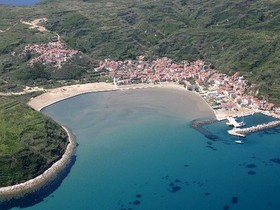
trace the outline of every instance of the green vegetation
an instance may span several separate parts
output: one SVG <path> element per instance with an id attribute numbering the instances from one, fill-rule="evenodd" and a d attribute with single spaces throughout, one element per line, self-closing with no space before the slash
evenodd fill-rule
<path id="1" fill-rule="evenodd" d="M 66 132 L 56 123 L 51 119 L 35 111 L 23 104 L 22 104 L 16 100 L 0 97 L 0 186 L 5 186 L 19 183 L 30 179 L 40 174 L 49 167 L 62 156 L 66 148 L 68 141 Z"/>
<path id="2" fill-rule="evenodd" d="M 97 61 L 105 58 L 120 59 L 135 58 L 139 55 L 144 55 L 149 59 L 156 57 L 168 56 L 176 60 L 194 60 L 200 58 L 210 62 L 218 69 L 226 73 L 232 73 L 239 70 L 252 82 L 257 84 L 256 89 L 260 89 L 260 93 L 266 97 L 268 96 L 274 101 L 280 103 L 279 65 L 280 61 L 280 2 L 273 0 L 264 1 L 236 0 L 227 1 L 223 0 L 176 0 L 172 1 L 166 0 L 143 1 L 113 0 L 109 1 L 99 0 L 49 0 L 34 7 L 27 7 L 13 8 L 6 6 L 0 6 L 0 30 L 18 23 L 8 31 L 0 34 L 0 71 L 1 77 L 0 86 L 3 91 L 17 88 L 24 84 L 35 85 L 42 85 L 46 84 L 59 85 L 58 80 L 80 80 L 84 82 L 100 80 L 100 75 L 96 75 L 93 70 Z M 82 61 L 78 58 L 72 61 L 65 67 L 56 71 L 49 66 L 38 66 L 31 68 L 26 64 L 31 55 L 22 55 L 23 48 L 27 43 L 44 42 L 53 39 L 55 32 L 59 33 L 68 46 L 83 52 Z M 46 16 L 49 20 L 46 26 L 52 33 L 42 33 L 35 30 L 29 30 L 28 27 L 19 23 L 19 19 L 30 20 Z M 16 58 L 11 56 L 11 52 L 16 52 Z"/>
<path id="3" fill-rule="evenodd" d="M 126 0 L 47 0 L 34 7 L 20 7 L 0 6 L 0 30 L 5 31 L 0 33 L 0 92 L 16 91 L 21 89 L 25 85 L 33 86 L 37 85 L 51 87 L 75 83 L 91 82 L 108 80 L 93 70 L 99 61 L 106 58 L 117 59 L 135 59 L 138 55 L 143 55 L 148 59 L 166 56 L 178 61 L 202 59 L 211 62 L 218 70 L 230 74 L 239 71 L 254 85 L 255 90 L 259 90 L 260 96 L 268 97 L 280 105 L 280 2 L 275 0 L 172 0 L 155 0 L 151 1 L 139 0 L 130 1 Z M 0 103 L 0 135 L 1 185 L 16 183 L 20 180 L 25 180 L 39 173 L 60 156 L 65 146 L 66 140 L 65 134 L 54 122 L 31 110 L 14 100 L 1 98 Z M 70 47 L 83 52 L 59 70 L 49 65 L 37 64 L 32 67 L 28 65 L 28 61 L 35 55 L 24 53 L 24 47 L 31 43 L 43 43 L 55 40 L 55 32 L 61 35 L 61 40 Z M 45 27 L 51 32 L 40 32 L 21 23 L 21 19 L 26 21 L 45 17 L 49 20 Z M 17 98 L 21 100 L 27 98 Z"/>

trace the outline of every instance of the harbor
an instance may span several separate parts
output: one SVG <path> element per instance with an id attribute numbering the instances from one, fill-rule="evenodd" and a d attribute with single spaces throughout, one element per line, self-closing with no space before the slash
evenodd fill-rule
<path id="1" fill-rule="evenodd" d="M 232 135 L 243 137 L 247 136 L 245 135 L 247 134 L 260 131 L 267 129 L 269 129 L 275 127 L 280 126 L 280 120 L 276 120 L 271 122 L 270 122 L 254 126 L 253 126 L 246 128 L 236 128 L 236 127 L 231 130 L 228 131 L 229 134 Z"/>

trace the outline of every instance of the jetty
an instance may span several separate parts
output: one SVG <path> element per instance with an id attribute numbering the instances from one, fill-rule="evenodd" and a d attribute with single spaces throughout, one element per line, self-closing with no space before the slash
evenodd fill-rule
<path id="1" fill-rule="evenodd" d="M 239 123 L 235 120 L 236 119 L 232 117 L 228 117 L 227 120 L 228 120 L 227 125 L 236 127 L 240 127 L 241 126 L 240 123 Z"/>
<path id="2" fill-rule="evenodd" d="M 256 132 L 267 129 L 275 127 L 280 126 L 280 120 L 276 120 L 271 122 L 258 125 L 246 128 L 235 128 L 231 130 L 228 131 L 229 134 L 237 136 L 245 137 L 247 133 L 248 134 L 254 132 Z"/>

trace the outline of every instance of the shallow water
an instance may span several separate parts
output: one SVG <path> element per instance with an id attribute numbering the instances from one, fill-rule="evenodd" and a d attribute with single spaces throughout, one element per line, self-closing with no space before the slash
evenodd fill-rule
<path id="1" fill-rule="evenodd" d="M 122 91 L 90 94 L 78 96 L 51 106 L 42 111 L 61 123 L 71 127 L 79 145 L 76 153 L 77 159 L 69 174 L 57 189 L 36 205 L 26 208 L 31 210 L 58 209 L 74 210 L 79 209 L 144 209 L 174 209 L 178 210 L 193 209 L 280 209 L 280 202 L 278 198 L 280 191 L 280 183 L 278 179 L 280 172 L 280 166 L 277 158 L 280 158 L 280 136 L 278 128 L 249 135 L 245 140 L 245 144 L 241 145 L 233 143 L 236 138 L 227 135 L 227 127 L 224 122 L 218 122 L 204 127 L 220 138 L 215 141 L 208 139 L 190 127 L 190 122 L 196 117 L 210 117 L 211 113 L 203 111 L 202 102 L 198 102 L 200 108 L 197 108 L 197 102 L 180 91 L 154 89 L 150 90 Z M 248 122 L 272 120 L 261 115 L 255 115 L 244 118 Z"/>

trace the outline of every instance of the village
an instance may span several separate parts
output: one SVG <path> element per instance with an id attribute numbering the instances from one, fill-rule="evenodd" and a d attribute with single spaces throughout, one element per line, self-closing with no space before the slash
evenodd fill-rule
<path id="1" fill-rule="evenodd" d="M 30 65 L 34 65 L 34 64 L 39 62 L 45 64 L 43 65 L 50 64 L 55 66 L 53 67 L 61 68 L 63 64 L 64 64 L 74 56 L 78 54 L 80 52 L 77 50 L 68 49 L 64 43 L 60 41 L 56 41 L 58 42 L 52 42 L 41 44 L 30 44 L 26 46 L 25 47 L 25 53 L 33 53 L 38 54 L 38 56 L 31 59 L 29 62 Z"/>
<path id="2" fill-rule="evenodd" d="M 146 61 L 142 55 L 137 60 L 133 61 L 132 60 L 118 61 L 109 60 L 101 61 L 95 71 L 106 70 L 111 78 L 113 78 L 116 85 L 123 85 L 141 83 L 148 83 L 159 84 L 163 82 L 177 82 L 183 85 L 189 90 L 198 92 L 216 112 L 217 115 L 222 110 L 224 115 L 227 110 L 228 115 L 232 116 L 240 114 L 240 109 L 247 113 L 249 112 L 262 111 L 268 114 L 276 115 L 280 114 L 280 109 L 266 99 L 260 99 L 254 96 L 247 94 L 246 91 L 249 87 L 247 81 L 237 72 L 231 76 L 220 73 L 212 67 L 209 63 L 199 60 L 192 62 L 183 61 L 179 63 L 175 63 L 172 59 L 166 58 L 161 58 L 151 61 Z"/>
<path id="3" fill-rule="evenodd" d="M 173 82 L 181 84 L 190 91 L 197 91 L 209 105 L 213 108 L 218 119 L 222 120 L 228 117 L 245 115 L 259 111 L 265 112 L 266 114 L 275 116 L 280 119 L 280 108 L 278 108 L 266 98 L 259 98 L 253 95 L 247 89 L 254 85 L 249 86 L 247 80 L 238 72 L 230 76 L 219 72 L 209 63 L 199 60 L 193 62 L 183 61 L 176 63 L 172 59 L 164 57 L 153 60 L 146 60 L 144 56 L 140 56 L 135 60 L 116 61 L 108 59 L 99 62 L 99 64 L 94 70 L 104 76 L 108 76 L 113 80 L 115 85 L 148 84 L 161 84 L 167 82 Z M 38 62 L 45 64 L 49 64 L 54 65 L 54 67 L 60 68 L 74 56 L 78 54 L 78 50 L 68 49 L 63 42 L 59 41 L 42 44 L 30 44 L 25 47 L 25 52 L 38 54 L 38 56 L 33 58 L 29 61 L 30 66 Z"/>

